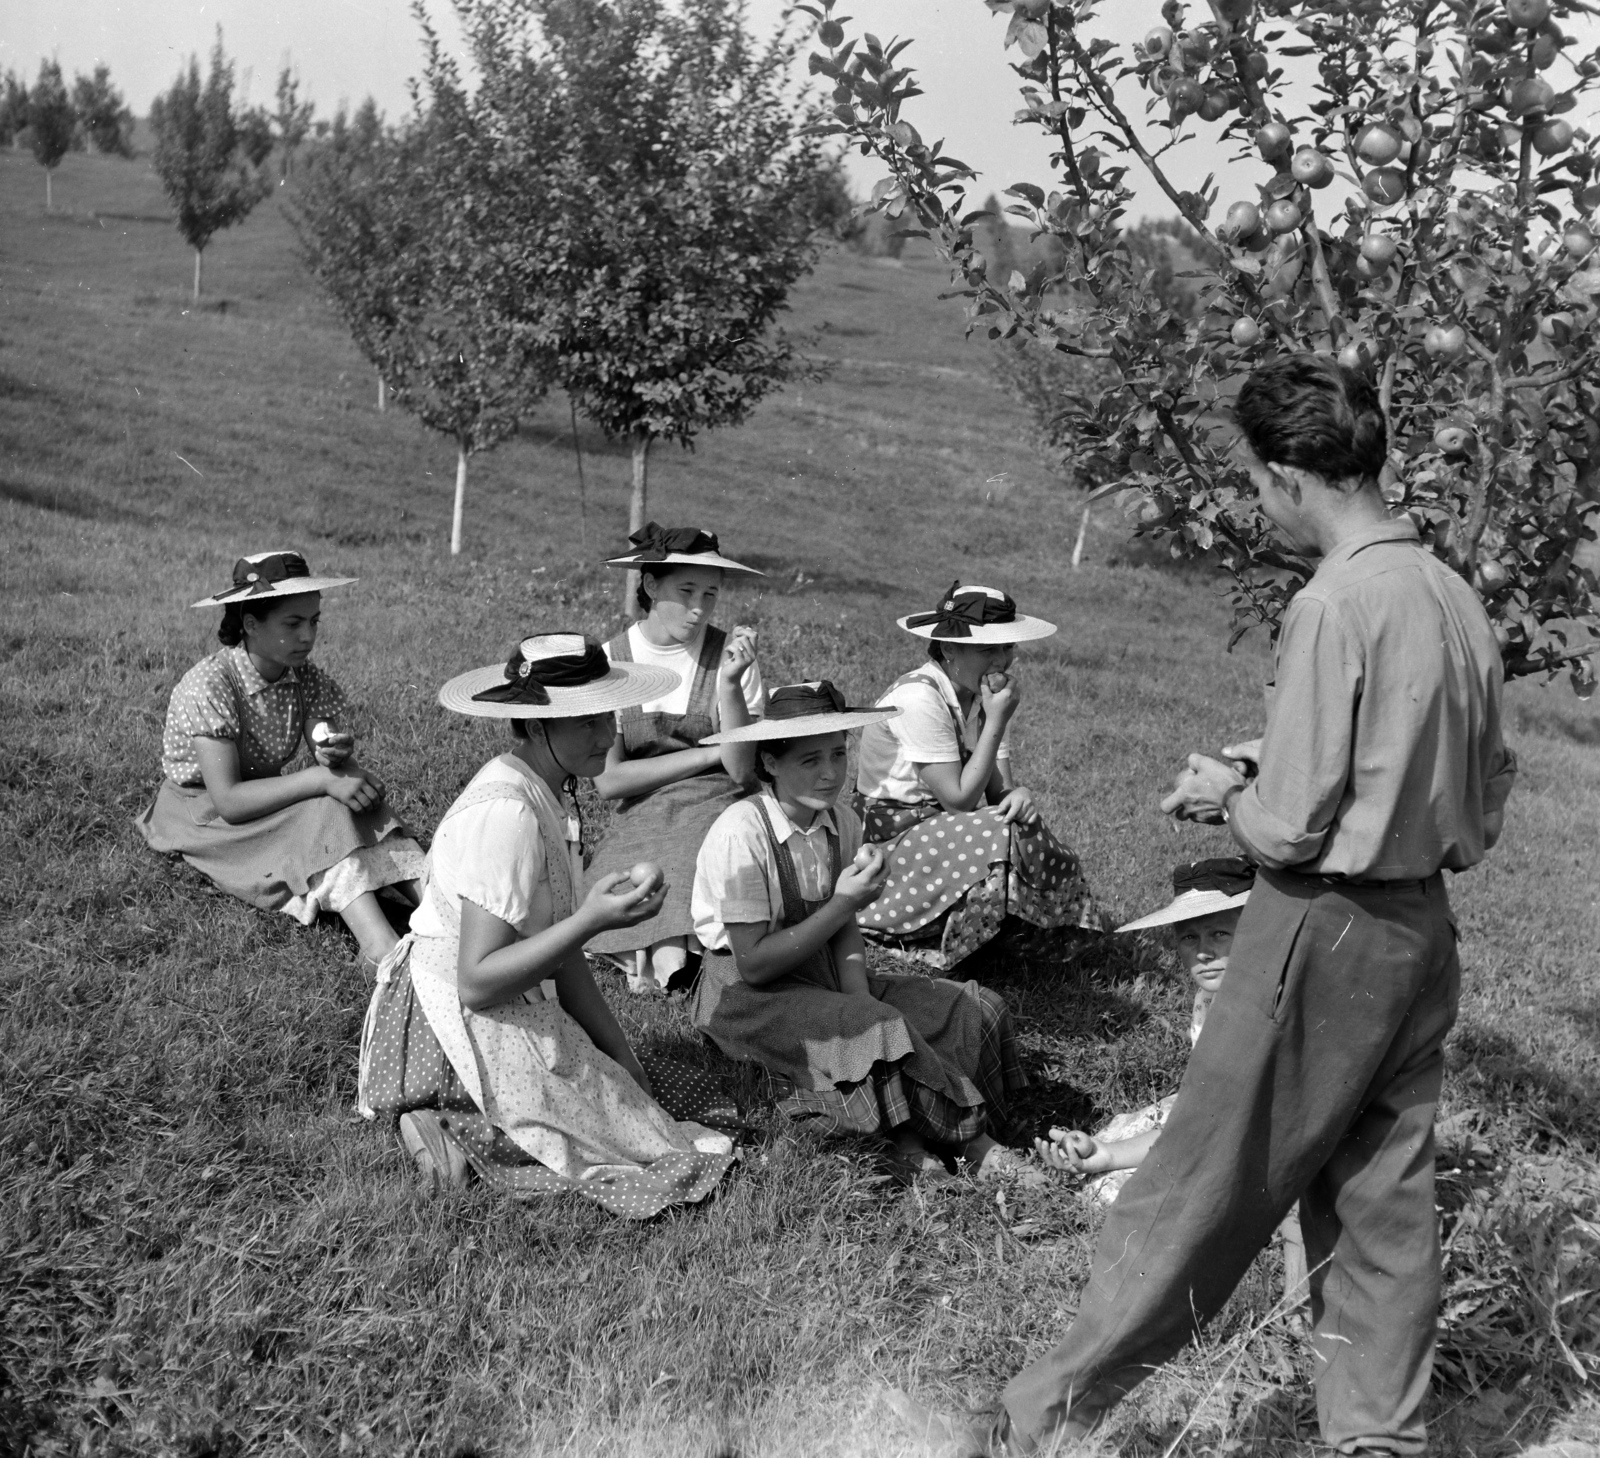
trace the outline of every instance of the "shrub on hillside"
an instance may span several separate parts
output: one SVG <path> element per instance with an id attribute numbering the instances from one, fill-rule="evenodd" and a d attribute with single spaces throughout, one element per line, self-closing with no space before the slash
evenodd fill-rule
<path id="1" fill-rule="evenodd" d="M 27 119 L 27 137 L 35 159 L 45 169 L 47 186 L 47 210 L 53 207 L 52 174 L 72 146 L 76 117 L 59 65 L 52 60 L 42 61 L 38 79 L 28 100 Z"/>

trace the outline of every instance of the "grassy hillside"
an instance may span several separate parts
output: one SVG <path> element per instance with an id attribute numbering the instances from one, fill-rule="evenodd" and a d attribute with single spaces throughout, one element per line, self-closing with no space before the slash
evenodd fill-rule
<path id="1" fill-rule="evenodd" d="M 879 1382 L 978 1404 L 1071 1316 L 1098 1218 L 1063 1184 L 1024 1198 L 886 1188 L 865 1145 L 800 1136 L 752 1110 L 761 1135 L 713 1201 L 636 1227 L 568 1199 L 515 1206 L 474 1192 L 432 1202 L 415 1193 L 397 1145 L 351 1112 L 365 984 L 342 932 L 257 914 L 146 851 L 129 823 L 156 789 L 160 727 L 171 686 L 212 645 L 213 615 L 188 611 L 242 552 L 289 544 L 360 585 L 328 598 L 318 657 L 367 709 L 370 754 L 424 832 L 499 740 L 435 707 L 436 685 L 541 628 L 615 629 L 619 582 L 595 564 L 624 542 L 627 455 L 585 430 L 588 502 L 581 508 L 564 399 L 534 409 L 518 439 L 472 464 L 464 555 L 446 553 L 454 453 L 399 412 L 376 413 L 374 378 L 301 273 L 276 199 L 207 251 L 207 299 L 189 303 L 190 263 L 146 165 L 71 155 L 58 173 L 52 216 L 31 158 L 0 153 L 0 891 L 8 954 L 0 967 L 0 1453 L 895 1454 L 908 1451 L 872 1391 Z M 793 322 L 833 371 L 764 405 L 747 426 L 654 459 L 654 516 L 715 527 L 728 551 L 769 571 L 760 589 L 731 593 L 722 620 L 758 623 L 768 682 L 824 675 L 865 696 L 918 660 L 893 617 L 928 604 L 952 578 L 1000 584 L 1063 631 L 1025 650 L 1019 770 L 1115 915 L 1163 901 L 1170 863 L 1224 847 L 1218 831 L 1171 829 L 1154 807 L 1182 756 L 1259 726 L 1264 645 L 1224 653 L 1227 614 L 1215 578 L 1165 566 L 1098 521 L 1081 572 L 1066 568 L 1078 510 L 1029 451 L 1025 416 L 996 390 L 934 263 L 830 256 L 796 296 Z M 1502 847 L 1451 891 L 1461 917 L 1467 993 L 1450 1054 L 1444 1143 L 1449 1292 L 1438 1407 L 1446 1452 L 1509 1454 L 1548 1432 L 1591 1430 L 1575 1371 L 1600 1342 L 1596 1210 L 1600 713 L 1558 688 L 1516 686 L 1508 725 L 1524 766 Z M 1171 1090 L 1186 1052 L 1187 995 L 1154 943 L 1094 948 L 1074 962 L 996 963 L 986 975 L 1017 1007 L 1039 1117 L 1094 1119 Z M 1111 1439 L 1126 1453 L 1310 1453 L 1308 1359 L 1292 1319 L 1273 1309 L 1275 1258 L 1266 1257 L 1200 1351 L 1129 1403 Z M 678 1009 L 618 1006 L 641 1043 L 705 1057 Z"/>

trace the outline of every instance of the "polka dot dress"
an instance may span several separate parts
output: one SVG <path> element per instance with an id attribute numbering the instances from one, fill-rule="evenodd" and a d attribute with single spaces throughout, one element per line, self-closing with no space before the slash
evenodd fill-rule
<path id="1" fill-rule="evenodd" d="M 936 803 L 903 805 L 857 797 L 856 809 L 865 824 L 867 841 L 890 845 L 890 875 L 885 891 L 875 903 L 857 914 L 862 931 L 903 938 L 937 929 L 946 966 L 954 965 L 996 935 L 1008 914 L 1044 929 L 1098 927 L 1098 914 L 1076 856 L 1061 846 L 1039 818 L 1028 826 L 1006 825 L 993 807 L 965 813 L 940 812 Z"/>

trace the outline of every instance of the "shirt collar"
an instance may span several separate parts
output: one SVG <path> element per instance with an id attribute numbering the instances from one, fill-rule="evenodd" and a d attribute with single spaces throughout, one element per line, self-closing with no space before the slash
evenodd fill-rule
<path id="1" fill-rule="evenodd" d="M 297 671 L 292 665 L 275 681 L 270 683 L 264 679 L 255 665 L 247 649 L 242 643 L 233 647 L 230 651 L 246 695 L 253 697 L 286 684 L 292 685 L 298 682 Z"/>
<path id="2" fill-rule="evenodd" d="M 793 835 L 807 836 L 814 833 L 820 828 L 832 829 L 837 834 L 837 822 L 832 808 L 818 813 L 808 831 L 802 831 L 794 825 L 770 789 L 764 789 L 762 793 L 775 835 L 780 843 L 787 841 Z"/>
<path id="3" fill-rule="evenodd" d="M 1318 570 L 1349 559 L 1367 547 L 1385 542 L 1420 542 L 1420 534 L 1415 520 L 1407 514 L 1401 513 L 1386 522 L 1370 527 L 1347 538 L 1322 558 Z"/>

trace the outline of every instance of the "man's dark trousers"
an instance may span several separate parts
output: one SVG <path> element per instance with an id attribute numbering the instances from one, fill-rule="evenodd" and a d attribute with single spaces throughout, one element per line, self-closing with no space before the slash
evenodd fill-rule
<path id="1" fill-rule="evenodd" d="M 1349 1453 L 1360 1445 L 1410 1454 L 1425 1449 L 1422 1407 L 1431 1371 L 1439 1288 L 1439 1241 L 1434 1199 L 1433 1117 L 1442 1077 L 1442 1044 L 1456 1017 L 1460 978 L 1454 923 L 1440 877 L 1377 887 L 1263 871 L 1241 917 L 1223 986 L 1210 1010 L 1165 1130 L 1109 1211 L 1077 1317 L 1062 1343 L 1020 1372 L 1005 1390 L 1000 1432 L 1015 1450 L 1028 1451 L 1064 1423 L 1079 1432 L 1180 1349 L 1223 1303 L 1298 1198 L 1311 1283 L 1319 1416 L 1324 1441 Z"/>

